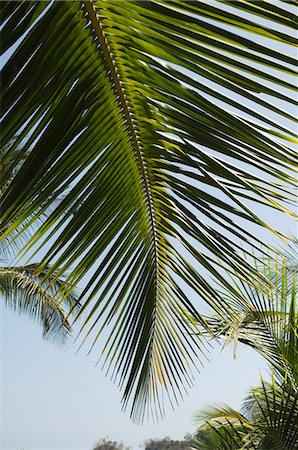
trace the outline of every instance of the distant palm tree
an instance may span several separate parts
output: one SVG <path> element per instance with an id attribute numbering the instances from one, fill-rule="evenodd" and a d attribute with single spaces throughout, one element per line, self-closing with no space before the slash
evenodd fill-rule
<path id="1" fill-rule="evenodd" d="M 230 316 L 225 322 L 220 318 L 213 320 L 213 330 L 217 336 L 225 337 L 228 341 L 239 341 L 257 350 L 270 364 L 272 368 L 272 379 L 269 383 L 262 380 L 260 387 L 251 389 L 249 395 L 245 401 L 241 413 L 226 405 L 211 406 L 208 410 L 198 413 L 198 419 L 204 422 L 199 428 L 193 444 L 193 449 L 204 450 L 256 450 L 296 450 L 298 446 L 298 319 L 296 278 L 298 270 L 296 251 L 294 257 L 281 261 L 277 273 L 266 268 L 275 287 L 271 294 L 266 296 L 247 286 L 243 282 L 242 287 L 246 294 L 247 302 L 247 312 L 235 309 L 235 298 L 230 298 L 231 307 L 236 313 L 234 317 Z"/>
<path id="2" fill-rule="evenodd" d="M 210 283 L 208 274 L 223 281 L 222 267 L 257 284 L 261 282 L 258 272 L 237 250 L 248 243 L 260 248 L 260 242 L 248 228 L 252 224 L 271 229 L 251 208 L 252 202 L 291 214 L 287 209 L 295 179 L 296 155 L 291 146 L 296 135 L 286 126 L 297 119 L 289 108 L 297 103 L 295 97 L 296 58 L 289 53 L 295 43 L 296 16 L 291 2 L 211 1 L 155 0 L 35 1 L 1 1 L 2 33 L 2 50 L 11 52 L 2 74 L 2 138 L 4 144 L 19 135 L 10 152 L 21 142 L 26 142 L 19 158 L 30 149 L 28 157 L 1 199 L 3 237 L 12 235 L 30 217 L 33 222 L 63 193 L 64 197 L 24 247 L 43 245 L 54 236 L 36 275 L 40 275 L 48 265 L 47 279 L 73 268 L 65 283 L 76 284 L 90 274 L 82 293 L 82 312 L 86 312 L 82 330 L 93 334 L 95 343 L 110 324 L 103 350 L 108 368 L 115 367 L 113 374 L 123 391 L 123 407 L 132 397 L 132 415 L 135 420 L 143 420 L 146 409 L 163 416 L 162 398 L 168 396 L 172 404 L 177 402 L 193 379 L 191 368 L 203 351 L 202 340 L 196 336 L 198 326 L 188 318 L 194 315 L 208 330 L 208 325 L 198 312 L 202 300 L 219 312 L 228 308 Z M 4 184 L 8 175 L 3 173 Z"/>

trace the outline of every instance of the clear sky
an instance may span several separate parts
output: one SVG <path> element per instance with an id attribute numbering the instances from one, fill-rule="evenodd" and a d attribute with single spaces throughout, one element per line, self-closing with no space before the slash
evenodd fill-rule
<path id="1" fill-rule="evenodd" d="M 136 426 L 130 421 L 128 412 L 122 413 L 120 403 L 121 395 L 116 388 L 95 365 L 98 355 L 95 350 L 87 357 L 89 346 L 85 346 L 75 355 L 78 345 L 70 344 L 63 349 L 42 340 L 40 328 L 26 317 L 17 315 L 4 307 L 0 302 L 1 323 L 0 346 L 0 410 L 3 426 L 0 430 L 0 448 L 7 450 L 61 450 L 70 449 L 91 450 L 94 443 L 99 439 L 105 437 L 123 442 L 134 450 L 138 449 L 145 439 L 168 436 L 181 440 L 186 432 L 194 432 L 193 413 L 211 402 L 225 402 L 235 407 L 239 407 L 249 387 L 258 384 L 260 370 L 265 374 L 265 363 L 257 354 L 246 348 L 240 346 L 236 362 L 230 347 L 221 353 L 217 347 L 209 355 L 211 362 L 206 362 L 204 367 L 196 378 L 196 384 L 184 401 L 175 411 L 168 410 L 166 419 L 158 424 L 146 423 L 141 426 Z M 267 222 L 285 232 L 295 234 L 296 229 L 293 220 L 268 211 L 264 212 L 259 210 Z M 259 230 L 257 235 L 267 241 L 269 237 L 268 233 Z"/>
<path id="2" fill-rule="evenodd" d="M 115 386 L 95 366 L 96 352 L 86 357 L 87 348 L 81 350 L 79 354 L 74 355 L 75 348 L 71 346 L 64 349 L 60 349 L 49 343 L 42 341 L 39 328 L 26 318 L 18 316 L 9 310 L 4 310 L 2 320 L 3 331 L 2 342 L 3 379 L 2 383 L 4 431 L 3 438 L 5 450 L 32 449 L 90 449 L 97 439 L 108 436 L 114 440 L 122 440 L 135 450 L 148 438 L 169 436 L 173 438 L 183 438 L 184 434 L 195 430 L 192 415 L 198 409 L 211 402 L 225 402 L 238 407 L 249 386 L 257 384 L 259 380 L 259 368 L 265 369 L 264 363 L 258 355 L 249 349 L 240 348 L 235 362 L 230 347 L 221 354 L 217 348 L 210 355 L 212 362 L 208 363 L 197 377 L 197 383 L 180 407 L 173 412 L 169 410 L 165 420 L 158 424 L 146 423 L 141 426 L 136 426 L 130 421 L 128 413 L 121 413 L 120 408 L 121 396 Z"/>

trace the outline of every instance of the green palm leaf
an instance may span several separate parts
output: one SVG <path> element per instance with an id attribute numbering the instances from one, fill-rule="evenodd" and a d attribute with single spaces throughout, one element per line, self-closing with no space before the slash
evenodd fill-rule
<path id="1" fill-rule="evenodd" d="M 262 384 L 260 388 L 256 388 L 252 389 L 251 397 L 246 400 L 245 407 L 249 407 L 252 413 L 256 427 L 261 430 L 263 435 L 258 448 L 261 450 L 296 450 L 298 441 L 298 428 L 297 424 L 298 410 L 298 393 L 297 386 L 294 386 L 286 377 L 283 382 L 279 383 L 273 379 L 271 383 L 265 383 L 262 379 Z"/>
<path id="2" fill-rule="evenodd" d="M 219 449 L 234 448 L 238 450 L 250 449 L 269 450 L 296 450 L 298 442 L 298 368 L 297 364 L 298 358 L 297 322 L 298 314 L 296 301 L 297 293 L 296 278 L 297 270 L 295 246 L 290 246 L 290 250 L 284 253 L 288 256 L 278 263 L 274 271 L 266 264 L 265 269 L 269 278 L 275 286 L 273 290 L 268 292 L 267 297 L 243 283 L 241 289 L 247 300 L 247 309 L 239 310 L 238 299 L 227 293 L 231 307 L 235 313 L 225 320 L 218 318 L 208 320 L 215 335 L 226 338 L 226 342 L 233 341 L 239 341 L 253 348 L 266 358 L 273 369 L 271 382 L 265 382 L 262 378 L 260 387 L 252 388 L 244 403 L 240 413 L 227 406 L 214 406 L 198 414 L 196 418 L 203 422 L 194 441 L 194 448 L 210 450 L 214 447 Z M 205 447 L 200 443 L 206 439 Z"/>
<path id="3" fill-rule="evenodd" d="M 297 419 L 298 415 L 298 393 L 288 380 L 281 384 L 274 380 L 270 383 L 262 381 L 262 386 L 252 389 L 243 406 L 242 414 L 225 405 L 214 406 L 196 415 L 197 420 L 205 422 L 200 426 L 194 439 L 192 448 L 200 450 L 229 450 L 243 450 L 247 449 L 254 450 L 293 450 L 297 449 L 298 435 Z"/>
<path id="4" fill-rule="evenodd" d="M 70 285 L 66 296 L 61 295 L 61 289 L 65 284 L 65 277 L 56 278 L 55 274 L 48 279 L 44 280 L 51 267 L 45 267 L 43 271 L 37 275 L 40 264 L 36 263 L 21 266 L 11 265 L 11 261 L 15 258 L 19 247 L 30 238 L 34 230 L 34 226 L 29 226 L 33 218 L 29 216 L 23 224 L 27 228 L 26 233 L 19 234 L 19 228 L 15 229 L 6 239 L 0 238 L 0 294 L 5 304 L 16 312 L 27 315 L 41 324 L 44 338 L 64 341 L 69 336 L 71 329 L 69 314 L 73 317 L 78 314 L 80 306 L 77 300 L 78 295 Z M 0 172 L 9 174 L 5 182 L 0 184 L 0 198 L 4 195 L 9 186 L 15 179 L 25 159 L 28 155 L 24 154 L 19 158 L 21 150 L 17 148 L 11 152 L 11 148 L 16 138 L 0 149 L 1 158 L 0 165 Z M 41 225 L 49 213 L 47 209 L 33 225 Z"/>
<path id="5" fill-rule="evenodd" d="M 228 291 L 222 294 L 230 304 L 231 313 L 224 318 L 216 316 L 207 319 L 216 337 L 225 337 L 226 344 L 233 341 L 236 351 L 237 341 L 241 342 L 257 350 L 276 370 L 282 378 L 288 376 L 297 387 L 298 383 L 298 333 L 297 286 L 296 282 L 297 272 L 296 255 L 294 246 L 289 256 L 276 263 L 275 267 L 270 268 L 267 263 L 263 268 L 268 278 L 272 281 L 273 287 L 266 295 L 242 282 L 238 286 L 242 294 L 246 299 L 246 305 L 240 305 L 237 296 Z"/>
<path id="6" fill-rule="evenodd" d="M 77 314 L 79 310 L 79 306 L 77 302 L 77 297 L 74 291 L 65 297 L 61 299 L 60 291 L 65 279 L 59 279 L 53 283 L 51 279 L 44 282 L 43 279 L 47 272 L 42 272 L 38 277 L 36 274 L 37 264 L 31 264 L 26 266 L 6 266 L 0 267 L 0 293 L 6 306 L 19 313 L 29 315 L 30 318 L 41 324 L 43 331 L 43 335 L 46 339 L 65 340 L 71 329 L 71 325 L 68 317 L 69 311 L 73 311 Z"/>
<path id="7" fill-rule="evenodd" d="M 286 203 L 293 201 L 290 187 L 296 182 L 292 172 L 296 165 L 295 153 L 291 146 L 295 134 L 282 123 L 296 121 L 288 108 L 282 109 L 279 103 L 296 104 L 293 93 L 296 60 L 286 52 L 294 43 L 291 34 L 296 25 L 293 14 L 276 6 L 262 2 L 258 8 L 249 2 L 226 3 L 219 2 L 147 1 L 88 1 L 78 2 L 44 2 L 34 1 L 0 2 L 3 21 L 3 51 L 15 47 L 2 72 L 2 136 L 4 144 L 18 136 L 10 151 L 23 142 L 23 153 L 29 153 L 17 176 L 1 198 L 3 240 L 16 231 L 22 233 L 49 208 L 62 193 L 67 193 L 26 246 L 27 250 L 52 242 L 37 273 L 52 265 L 44 280 L 53 281 L 69 269 L 73 269 L 61 290 L 67 295 L 68 285 L 80 283 L 87 272 L 92 274 L 83 291 L 84 329 L 98 340 L 103 328 L 110 324 L 111 331 L 104 348 L 106 360 L 116 368 L 115 375 L 124 391 L 124 407 L 133 395 L 133 418 L 140 421 L 151 400 L 162 410 L 162 390 L 175 401 L 192 381 L 191 366 L 202 349 L 196 322 L 188 320 L 191 315 L 208 327 L 196 310 L 201 298 L 220 313 L 228 307 L 205 277 L 206 270 L 222 281 L 221 266 L 254 283 L 261 282 L 258 272 L 238 251 L 241 243 L 259 246 L 259 241 L 247 231 L 246 222 L 268 227 L 247 205 L 251 200 L 291 214 Z M 243 30 L 284 46 L 286 50 L 282 52 L 243 36 Z M 285 26 L 287 33 L 263 25 L 263 19 Z M 243 18 L 242 9 L 255 14 L 254 21 Z M 4 173 L 3 182 L 9 179 L 11 167 Z M 186 286 L 191 294 L 185 295 Z"/>
<path id="8" fill-rule="evenodd" d="M 192 448 L 196 450 L 240 450 L 244 449 L 254 450 L 258 448 L 256 444 L 257 438 L 251 433 L 255 430 L 253 424 L 242 414 L 227 405 L 214 405 L 203 411 L 196 414 L 195 419 L 200 422 L 205 421 L 198 429 L 192 444 Z"/>

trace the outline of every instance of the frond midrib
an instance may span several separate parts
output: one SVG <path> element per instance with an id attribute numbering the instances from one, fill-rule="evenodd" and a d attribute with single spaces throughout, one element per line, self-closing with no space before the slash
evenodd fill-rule
<path id="1" fill-rule="evenodd" d="M 149 214 L 153 240 L 154 244 L 154 258 L 157 267 L 158 259 L 158 253 L 157 249 L 158 245 L 158 239 L 155 214 L 151 189 L 143 154 L 142 145 L 137 134 L 137 127 L 133 120 L 131 112 L 133 109 L 130 104 L 126 91 L 122 83 L 120 74 L 118 70 L 106 36 L 102 24 L 99 20 L 93 5 L 92 0 L 83 0 L 82 2 L 90 20 L 95 33 L 98 39 L 105 63 L 110 74 L 110 79 L 114 86 L 114 91 L 118 98 L 119 105 L 123 111 L 123 115 L 127 124 L 126 128 L 131 140 L 132 145 L 138 162 L 140 172 L 144 187 L 144 191 Z"/>
<path id="2" fill-rule="evenodd" d="M 152 367 L 152 360 L 156 343 L 156 327 L 158 320 L 158 315 L 157 308 L 159 301 L 160 264 L 159 257 L 159 241 L 153 197 L 143 152 L 143 146 L 139 138 L 138 127 L 133 119 L 134 115 L 134 108 L 128 93 L 124 86 L 117 63 L 109 44 L 108 39 L 98 15 L 94 7 L 92 0 L 81 0 L 83 4 L 98 40 L 103 59 L 105 63 L 108 75 L 118 102 L 119 107 L 122 111 L 123 122 L 130 139 L 137 163 L 142 183 L 145 203 L 149 218 L 149 224 L 150 254 L 152 252 L 154 295 L 153 300 L 154 304 L 152 320 L 154 324 L 151 332 L 149 349 L 147 353 L 150 361 L 151 373 Z M 129 395 L 126 393 L 124 401 L 125 404 Z"/>

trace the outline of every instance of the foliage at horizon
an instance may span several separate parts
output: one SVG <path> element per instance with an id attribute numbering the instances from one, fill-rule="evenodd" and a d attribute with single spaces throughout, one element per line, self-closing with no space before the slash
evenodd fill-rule
<path id="1" fill-rule="evenodd" d="M 93 346 L 99 341 L 99 359 L 123 392 L 123 408 L 130 404 L 132 419 L 139 423 L 149 416 L 163 417 L 165 397 L 174 408 L 192 384 L 196 367 L 203 358 L 205 337 L 199 334 L 202 327 L 209 332 L 210 328 L 200 312 L 205 304 L 223 316 L 228 310 L 228 303 L 215 289 L 210 278 L 221 282 L 232 292 L 237 292 L 223 274 L 225 269 L 255 286 L 266 282 L 247 258 L 242 257 L 242 248 L 267 251 L 250 227 L 260 227 L 282 235 L 255 213 L 257 206 L 293 215 L 296 156 L 293 145 L 297 138 L 289 125 L 298 123 L 290 108 L 296 105 L 296 59 L 291 53 L 295 45 L 296 18 L 290 2 L 215 1 L 151 0 L 90 0 L 75 1 L 0 1 L 2 24 L 1 52 L 12 52 L 1 73 L 2 141 L 6 146 L 17 136 L 4 159 L 3 184 L 25 154 L 24 163 L 1 197 L 1 239 L 19 238 L 51 208 L 50 214 L 23 247 L 23 253 L 43 252 L 43 259 L 34 274 L 50 284 L 68 273 L 60 289 L 62 295 L 69 295 L 69 287 L 86 281 L 80 300 L 82 307 L 75 319 L 83 317 L 81 332 L 84 339 L 90 337 Z M 10 158 L 21 145 L 17 159 Z M 238 295 L 239 306 L 245 300 Z"/>
<path id="2" fill-rule="evenodd" d="M 169 437 L 149 439 L 145 440 L 143 444 L 144 450 L 189 450 L 192 440 L 192 435 L 186 435 L 183 440 L 173 440 Z M 100 439 L 92 450 L 130 450 L 130 447 L 125 447 L 122 442 L 118 443 L 118 442 L 107 439 Z"/>
<path id="3" fill-rule="evenodd" d="M 109 440 L 104 438 L 105 439 L 100 439 L 93 449 L 91 450 L 130 450 L 130 447 L 126 447 L 122 442 L 118 443 L 119 442 Z"/>
<path id="4" fill-rule="evenodd" d="M 166 437 L 162 439 L 149 439 L 144 442 L 144 450 L 189 450 L 192 442 L 192 436 L 190 435 L 186 435 L 183 440 L 174 440 L 169 437 Z"/>

